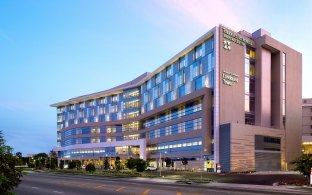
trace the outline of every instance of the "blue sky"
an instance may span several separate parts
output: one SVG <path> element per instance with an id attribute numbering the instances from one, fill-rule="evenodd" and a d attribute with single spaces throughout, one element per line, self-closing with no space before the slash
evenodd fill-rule
<path id="1" fill-rule="evenodd" d="M 8 144 L 25 155 L 31 153 L 48 152 L 56 143 L 56 110 L 48 105 L 74 97 L 107 89 L 128 81 L 145 72 L 154 70 L 189 44 L 213 27 L 221 23 L 237 31 L 244 29 L 250 32 L 263 28 L 270 32 L 273 37 L 303 53 L 303 97 L 312 97 L 312 91 L 309 86 L 312 82 L 312 67 L 310 63 L 312 59 L 311 41 L 312 33 L 312 1 L 262 0 L 215 0 L 143 0 L 85 1 L 69 0 L 63 1 L 59 0 L 49 1 L 30 0 L 26 1 L 2 0 L 0 6 L 0 127 L 3 131 Z"/>

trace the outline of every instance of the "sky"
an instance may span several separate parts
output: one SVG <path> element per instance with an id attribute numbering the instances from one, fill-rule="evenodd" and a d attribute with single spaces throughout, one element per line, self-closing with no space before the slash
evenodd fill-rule
<path id="1" fill-rule="evenodd" d="M 0 128 L 3 132 L 8 145 L 14 148 L 14 152 L 20 152 L 24 155 L 42 152 L 49 152 L 56 144 L 56 109 L 49 106 L 54 103 L 63 101 L 74 97 L 104 90 L 131 80 L 145 72 L 152 72 L 176 54 L 216 25 L 223 24 L 236 31 L 243 29 L 250 33 L 262 28 L 270 32 L 272 37 L 301 52 L 303 56 L 303 98 L 312 97 L 312 90 L 310 86 L 312 82 L 312 51 L 310 47 L 312 34 L 312 1 L 306 0 L 252 0 L 116 0 L 112 1 L 94 0 L 55 0 L 51 1 L 31 0 L 26 1 L 10 0 L 0 0 Z"/>

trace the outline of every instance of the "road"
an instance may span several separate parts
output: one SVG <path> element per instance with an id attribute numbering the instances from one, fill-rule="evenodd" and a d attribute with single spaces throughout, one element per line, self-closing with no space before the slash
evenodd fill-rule
<path id="1" fill-rule="evenodd" d="M 206 194 L 219 195 L 229 194 L 234 195 L 238 195 L 251 194 L 255 195 L 260 194 L 293 194 L 287 191 L 273 192 L 268 190 L 264 191 L 261 189 L 235 189 L 219 187 L 208 186 L 206 185 L 184 184 L 178 184 L 174 182 L 153 182 L 146 179 L 137 180 L 129 179 L 104 178 L 100 177 L 60 175 L 42 173 L 38 173 L 30 172 L 22 178 L 22 183 L 13 192 L 19 195 L 59 195 L 63 194 L 70 195 L 94 195 L 98 194 L 105 195 L 114 195 L 112 194 L 121 195 L 129 194 L 138 195 L 202 195 Z"/>

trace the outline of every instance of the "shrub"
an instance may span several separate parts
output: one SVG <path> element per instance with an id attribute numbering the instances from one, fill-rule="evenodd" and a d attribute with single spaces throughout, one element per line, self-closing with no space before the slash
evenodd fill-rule
<path id="1" fill-rule="evenodd" d="M 136 168 L 137 172 L 141 172 L 145 171 L 148 165 L 146 161 L 142 159 L 138 159 L 137 161 Z"/>
<path id="2" fill-rule="evenodd" d="M 55 162 L 53 161 L 52 160 L 50 167 L 51 170 L 55 170 L 57 166 Z"/>
<path id="3" fill-rule="evenodd" d="M 301 172 L 309 181 L 309 177 L 308 177 L 310 173 L 310 170 L 312 166 L 312 154 L 304 154 L 302 155 L 290 164 L 294 164 L 295 166 L 295 170 Z"/>
<path id="4" fill-rule="evenodd" d="M 116 171 L 120 171 L 123 167 L 122 166 L 121 161 L 119 156 L 117 156 L 115 162 Z"/>
<path id="5" fill-rule="evenodd" d="M 64 160 L 60 160 L 60 169 L 64 169 Z"/>
<path id="6" fill-rule="evenodd" d="M 136 168 L 137 163 L 138 159 L 135 159 L 132 158 L 128 159 L 126 164 L 127 168 L 131 169 L 131 170 Z"/>
<path id="7" fill-rule="evenodd" d="M 90 173 L 91 173 L 95 172 L 96 168 L 95 167 L 92 163 L 90 163 L 86 166 L 85 170 Z"/>
<path id="8" fill-rule="evenodd" d="M 69 161 L 68 164 L 68 169 L 72 169 L 76 168 L 76 162 L 74 161 Z"/>
<path id="9" fill-rule="evenodd" d="M 109 158 L 105 158 L 104 165 L 104 170 L 106 170 L 110 169 L 110 165 L 108 159 Z"/>

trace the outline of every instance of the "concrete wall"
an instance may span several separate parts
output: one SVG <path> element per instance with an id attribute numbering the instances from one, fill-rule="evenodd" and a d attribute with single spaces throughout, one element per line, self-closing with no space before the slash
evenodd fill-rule
<path id="1" fill-rule="evenodd" d="M 260 154 L 266 154 L 273 153 L 270 151 L 261 151 L 255 150 L 255 136 L 258 135 L 274 137 L 279 137 L 281 140 L 280 163 L 282 171 L 286 169 L 285 160 L 285 131 L 279 129 L 275 129 L 264 127 L 262 127 L 233 123 L 229 124 L 224 124 L 220 126 L 220 135 L 228 135 L 220 138 L 220 142 L 222 146 L 230 146 L 230 148 L 226 147 L 220 147 L 220 152 L 221 156 L 228 154 L 230 150 L 230 155 L 228 158 L 224 157 L 222 159 L 221 167 L 223 171 L 239 172 L 252 171 L 256 171 L 256 153 L 263 152 Z M 227 162 L 228 159 L 231 162 Z"/>

